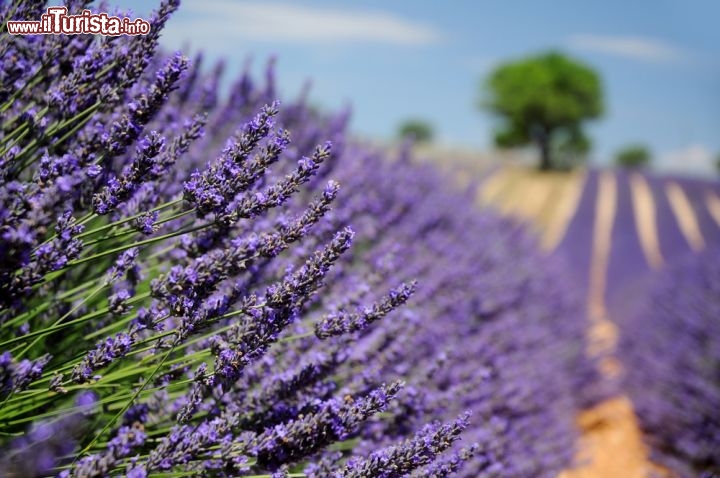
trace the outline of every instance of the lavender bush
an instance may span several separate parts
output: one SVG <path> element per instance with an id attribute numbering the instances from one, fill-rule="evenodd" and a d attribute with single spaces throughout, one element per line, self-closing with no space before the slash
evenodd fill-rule
<path id="1" fill-rule="evenodd" d="M 717 279 L 720 272 L 717 250 L 702 254 L 685 258 L 669 268 L 652 281 L 647 300 L 623 321 L 620 348 L 620 356 L 626 368 L 626 387 L 633 401 L 640 423 L 652 452 L 654 460 L 672 470 L 680 477 L 720 476 L 720 417 L 717 411 L 720 395 L 720 290 Z"/>
<path id="2" fill-rule="evenodd" d="M 0 204 L 0 470 L 3 476 L 124 476 L 493 477 L 551 477 L 572 463 L 575 437 L 573 419 L 594 366 L 584 355 L 582 310 L 562 279 L 559 262 L 539 255 L 533 239 L 514 224 L 472 209 L 472 195 L 449 191 L 437 171 L 411 163 L 407 149 L 395 160 L 352 141 L 345 132 L 348 114 L 318 116 L 300 99 L 279 105 L 271 66 L 262 85 L 243 73 L 222 102 L 217 94 L 222 65 L 202 69 L 202 59 L 157 53 L 158 34 L 178 2 L 168 0 L 153 14 L 149 36 L 105 38 L 80 36 L 6 37 L 0 45 Z M 39 18 L 44 1 L 2 6 L 1 20 Z M 68 2 L 71 13 L 86 7 L 87 1 Z"/>

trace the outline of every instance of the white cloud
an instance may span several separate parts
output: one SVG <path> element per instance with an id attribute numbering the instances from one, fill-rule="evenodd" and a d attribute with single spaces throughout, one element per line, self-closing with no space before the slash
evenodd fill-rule
<path id="1" fill-rule="evenodd" d="M 431 26 L 401 18 L 390 13 L 379 11 L 330 9 L 305 6 L 289 3 L 257 1 L 210 0 L 184 6 L 184 32 L 178 31 L 174 35 L 182 33 L 194 39 L 198 36 L 211 36 L 220 41 L 229 41 L 247 39 L 277 43 L 290 43 L 370 42 L 412 46 L 439 43 L 442 38 L 441 33 Z"/>
<path id="2" fill-rule="evenodd" d="M 658 40 L 632 36 L 609 36 L 584 34 L 571 36 L 567 42 L 568 46 L 575 49 L 597 52 L 644 61 L 660 63 L 667 63 L 676 62 L 688 58 L 688 53 L 680 48 Z"/>
<path id="3" fill-rule="evenodd" d="M 684 148 L 665 152 L 659 155 L 655 167 L 660 171 L 689 173 L 701 175 L 715 174 L 715 161 L 716 155 L 707 146 L 700 144 L 692 144 Z"/>

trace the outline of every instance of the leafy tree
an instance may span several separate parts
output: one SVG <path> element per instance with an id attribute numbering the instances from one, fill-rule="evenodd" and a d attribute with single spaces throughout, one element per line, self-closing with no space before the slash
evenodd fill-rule
<path id="1" fill-rule="evenodd" d="M 651 159 L 651 154 L 647 147 L 637 144 L 639 145 L 629 145 L 622 149 L 616 154 L 615 161 L 618 166 L 629 168 L 637 168 L 647 166 Z"/>
<path id="2" fill-rule="evenodd" d="M 408 120 L 400 125 L 399 131 L 399 135 L 402 139 L 411 136 L 416 142 L 428 142 L 432 141 L 434 134 L 432 126 L 428 123 L 422 120 Z"/>
<path id="3" fill-rule="evenodd" d="M 589 150 L 590 144 L 582 129 L 582 121 L 600 117 L 603 112 L 603 98 L 601 81 L 597 73 L 587 66 L 560 53 L 551 52 L 500 65 L 490 75 L 485 82 L 486 99 L 481 106 L 502 118 L 502 124 L 495 134 L 496 145 L 500 147 L 513 147 L 535 144 L 540 150 L 540 168 L 546 170 L 555 167 L 555 151 L 564 149 L 584 153 Z"/>

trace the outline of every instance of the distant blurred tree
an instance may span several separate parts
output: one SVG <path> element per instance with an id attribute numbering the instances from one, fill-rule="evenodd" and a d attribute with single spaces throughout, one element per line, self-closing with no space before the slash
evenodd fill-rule
<path id="1" fill-rule="evenodd" d="M 715 164 L 717 172 L 720 173 L 720 155 L 719 153 L 716 157 Z"/>
<path id="2" fill-rule="evenodd" d="M 399 126 L 399 136 L 402 138 L 412 137 L 416 142 L 431 142 L 434 136 L 434 132 L 432 127 L 429 123 L 422 120 L 407 120 Z"/>
<path id="3" fill-rule="evenodd" d="M 534 144 L 540 149 L 540 169 L 547 170 L 556 167 L 557 151 L 570 151 L 583 157 L 590 149 L 590 140 L 583 134 L 582 125 L 583 120 L 601 117 L 603 110 L 603 98 L 601 81 L 597 73 L 587 66 L 560 53 L 552 52 L 500 65 L 485 81 L 486 99 L 480 106 L 503 118 L 502 127 L 496 132 L 495 141 L 497 146 L 505 148 Z"/>
<path id="4" fill-rule="evenodd" d="M 616 165 L 626 168 L 638 168 L 646 166 L 651 162 L 651 154 L 647 147 L 638 144 L 636 145 L 629 145 L 617 152 L 615 159 Z"/>

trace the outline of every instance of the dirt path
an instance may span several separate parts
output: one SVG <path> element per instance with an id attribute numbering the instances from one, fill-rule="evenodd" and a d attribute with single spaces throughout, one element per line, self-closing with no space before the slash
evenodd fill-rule
<path id="1" fill-rule="evenodd" d="M 578 459 L 580 466 L 562 473 L 559 478 L 646 478 L 653 471 L 659 474 L 659 470 L 647 461 L 647 450 L 642 441 L 637 421 L 630 402 L 626 397 L 618 397 L 604 402 L 590 410 L 583 412 L 579 418 L 579 423 L 583 433 L 579 445 Z"/>

